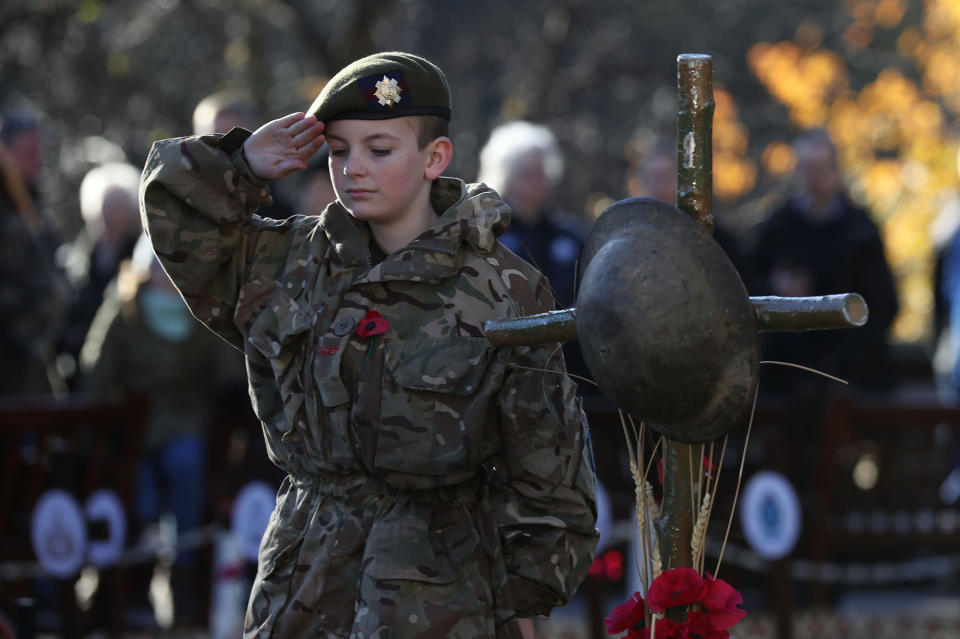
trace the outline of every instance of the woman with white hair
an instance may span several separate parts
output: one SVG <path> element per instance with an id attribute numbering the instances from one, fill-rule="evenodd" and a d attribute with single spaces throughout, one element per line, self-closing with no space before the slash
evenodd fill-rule
<path id="1" fill-rule="evenodd" d="M 108 246 L 115 249 L 122 244 L 135 242 L 140 233 L 140 227 L 138 207 L 138 194 L 140 171 L 131 164 L 114 162 L 95 167 L 86 173 L 80 187 L 79 194 L 81 213 L 84 220 L 87 234 L 95 241 L 102 241 Z"/>
<path id="2" fill-rule="evenodd" d="M 510 228 L 498 238 L 506 247 L 541 271 L 548 280 L 558 308 L 568 308 L 575 305 L 579 262 L 586 236 L 585 224 L 554 206 L 553 195 L 563 175 L 564 161 L 558 142 L 553 134 L 547 127 L 526 121 L 511 121 L 495 128 L 480 153 L 480 169 L 478 180 L 495 189 L 511 209 Z M 590 379 L 590 374 L 576 341 L 564 345 L 563 351 L 567 369 L 571 374 Z M 579 384 L 578 391 L 581 396 L 600 398 L 590 384 Z"/>
<path id="3" fill-rule="evenodd" d="M 84 230 L 66 250 L 64 261 L 67 273 L 76 292 L 58 346 L 61 356 L 61 368 L 69 383 L 73 381 L 74 364 L 96 311 L 103 301 L 105 289 L 116 276 L 120 262 L 130 257 L 141 230 L 138 207 L 139 170 L 127 163 L 114 162 L 97 166 L 87 172 L 82 181 L 79 191 L 80 210 L 84 221 Z"/>
<path id="4" fill-rule="evenodd" d="M 515 253 L 538 268 L 548 278 L 559 306 L 568 307 L 574 304 L 576 265 L 583 247 L 584 231 L 570 216 L 551 207 L 551 198 L 563 175 L 564 165 L 562 154 L 555 137 L 547 127 L 525 121 L 512 121 L 495 128 L 481 151 L 479 181 L 495 189 L 511 208 L 511 227 L 498 239 Z"/>

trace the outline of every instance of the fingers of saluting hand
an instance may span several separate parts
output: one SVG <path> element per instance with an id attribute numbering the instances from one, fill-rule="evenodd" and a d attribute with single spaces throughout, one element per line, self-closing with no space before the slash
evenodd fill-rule
<path id="1" fill-rule="evenodd" d="M 324 126 L 322 122 L 318 122 L 312 127 L 295 138 L 300 157 L 306 160 L 313 156 L 323 145 L 325 141 L 325 137 L 323 134 Z"/>
<path id="2" fill-rule="evenodd" d="M 291 158 L 281 160 L 274 165 L 274 173 L 275 177 L 283 177 L 293 172 L 305 169 L 307 166 L 307 162 L 299 157 L 296 156 Z"/>
<path id="3" fill-rule="evenodd" d="M 261 127 L 244 143 L 250 167 L 254 174 L 262 179 L 278 179 L 290 173 L 307 168 L 307 160 L 316 153 L 325 141 L 324 124 L 312 116 L 305 116 L 302 112 L 290 114 L 272 121 Z"/>
<path id="4" fill-rule="evenodd" d="M 311 119 L 316 122 L 314 115 L 308 117 L 302 112 L 295 112 L 277 119 L 270 123 L 278 125 L 282 129 L 288 130 L 299 125 L 304 128 L 310 126 L 310 123 L 306 121 Z"/>
<path id="5" fill-rule="evenodd" d="M 307 116 L 300 112 L 291 114 L 280 119 L 284 124 L 285 131 L 293 137 L 308 129 L 312 126 L 317 123 L 316 117 L 312 115 Z"/>
<path id="6" fill-rule="evenodd" d="M 289 122 L 282 131 L 289 136 L 290 142 L 300 157 L 306 160 L 318 151 L 325 141 L 323 134 L 325 127 L 324 123 L 319 121 L 313 116 L 305 116 L 301 113 L 288 115 L 280 120 Z"/>
<path id="7" fill-rule="evenodd" d="M 314 122 L 312 125 L 293 135 L 293 140 L 297 147 L 303 147 L 305 146 L 319 136 L 323 135 L 324 125 L 322 122 Z"/>

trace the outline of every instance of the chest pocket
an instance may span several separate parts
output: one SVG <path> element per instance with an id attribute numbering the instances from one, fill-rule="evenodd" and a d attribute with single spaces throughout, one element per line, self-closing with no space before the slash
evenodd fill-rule
<path id="1" fill-rule="evenodd" d="M 272 425 L 282 433 L 289 432 L 303 403 L 303 393 L 291 391 L 302 386 L 299 381 L 301 353 L 291 342 L 296 337 L 307 333 L 316 320 L 316 314 L 286 293 L 275 280 L 259 278 L 248 283 L 241 289 L 234 321 L 247 341 L 248 365 L 251 391 L 255 412 L 261 420 Z M 264 369 L 264 363 L 270 367 L 270 375 Z"/>
<path id="2" fill-rule="evenodd" d="M 502 380 L 500 375 L 488 374 L 493 350 L 484 338 L 450 337 L 390 342 L 385 349 L 379 428 L 377 438 L 375 464 L 378 468 L 428 475 L 442 475 L 472 471 L 500 446 L 493 413 L 496 393 Z"/>
<path id="3" fill-rule="evenodd" d="M 302 333 L 312 328 L 316 320 L 316 314 L 282 290 L 279 284 L 275 281 L 259 277 L 242 288 L 238 302 L 236 322 L 242 333 L 246 335 L 247 342 L 266 358 L 276 358 L 292 336 Z"/>

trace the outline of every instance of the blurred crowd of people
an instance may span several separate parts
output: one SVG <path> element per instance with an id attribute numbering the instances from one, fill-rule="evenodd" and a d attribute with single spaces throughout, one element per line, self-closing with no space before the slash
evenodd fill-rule
<path id="1" fill-rule="evenodd" d="M 157 520 L 162 511 L 173 512 L 182 531 L 200 526 L 206 515 L 209 454 L 218 454 L 206 440 L 210 416 L 226 393 L 245 386 L 242 357 L 193 320 L 142 236 L 138 207 L 139 167 L 123 162 L 103 163 L 87 171 L 76 195 L 84 226 L 76 238 L 58 238 L 44 205 L 40 180 L 43 131 L 37 118 L 9 113 L 0 128 L 0 221 L 3 245 L 0 254 L 0 394 L 9 397 L 86 393 L 113 398 L 135 390 L 147 394 L 148 407 L 134 516 L 141 528 Z M 719 210 L 715 237 L 740 273 L 750 295 L 807 296 L 846 292 L 861 292 L 871 309 L 866 329 L 765 337 L 762 359 L 794 362 L 846 378 L 857 392 L 888 392 L 896 388 L 896 369 L 890 358 L 889 331 L 898 310 L 897 295 L 878 226 L 845 192 L 836 149 L 825 131 L 805 131 L 795 140 L 796 190 L 748 237 L 731 232 Z M 558 201 L 557 189 L 565 170 L 559 142 L 550 128 L 527 121 L 512 121 L 495 128 L 481 151 L 478 178 L 496 189 L 512 209 L 512 226 L 500 239 L 510 249 L 539 268 L 549 279 L 560 309 L 575 305 L 579 258 L 591 223 L 587 216 Z M 637 157 L 625 174 L 623 196 L 646 196 L 676 203 L 676 144 L 658 140 Z M 322 151 L 286 190 L 274 190 L 274 203 L 259 213 L 280 219 L 294 212 L 317 213 L 335 197 Z M 234 126 L 258 127 L 256 112 L 243 95 L 223 91 L 200 102 L 194 114 L 194 135 L 224 133 Z M 942 323 L 951 334 L 960 330 L 960 239 L 950 238 L 943 253 L 943 297 L 948 319 Z M 822 378 L 767 367 L 760 376 L 764 392 L 823 392 Z M 571 373 L 590 377 L 577 346 L 572 342 L 564 348 Z M 180 604 L 186 610 L 195 594 L 184 587 Z M 950 375 L 960 380 L 954 355 Z"/>
<path id="2" fill-rule="evenodd" d="M 137 392 L 147 401 L 138 477 L 129 522 L 132 543 L 155 534 L 162 514 L 171 513 L 179 534 L 190 533 L 212 517 L 208 437 L 214 415 L 245 415 L 246 397 L 243 356 L 195 321 L 157 260 L 141 228 L 138 197 L 141 168 L 124 161 L 98 163 L 86 172 L 75 195 L 84 225 L 75 238 L 59 238 L 44 204 L 39 179 L 42 166 L 43 130 L 36 116 L 13 113 L 2 120 L 0 207 L 3 248 L 0 252 L 0 347 L 2 351 L 0 401 L 58 399 L 75 394 L 112 402 Z M 234 126 L 256 127 L 256 115 L 247 101 L 230 91 L 212 95 L 196 107 L 194 134 L 224 133 Z M 180 553 L 171 569 L 172 593 L 179 623 L 205 624 L 200 615 L 205 597 L 193 553 Z M 151 565 L 135 573 L 133 600 L 149 609 L 148 594 L 153 573 Z M 286 204 L 278 197 L 265 215 L 287 216 Z M 226 454 L 226 444 L 216 454 Z"/>

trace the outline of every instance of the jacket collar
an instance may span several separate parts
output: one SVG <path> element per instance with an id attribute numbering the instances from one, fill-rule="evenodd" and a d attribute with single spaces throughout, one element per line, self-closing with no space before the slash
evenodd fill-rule
<path id="1" fill-rule="evenodd" d="M 431 201 L 435 210 L 442 211 L 433 225 L 409 244 L 372 268 L 360 281 L 409 280 L 435 282 L 457 274 L 462 258 L 460 254 L 464 244 L 483 254 L 491 253 L 496 245 L 496 238 L 509 228 L 510 209 L 493 190 L 482 184 L 466 184 L 460 179 L 441 177 L 431 187 Z M 369 228 L 367 224 L 352 217 L 337 201 L 328 206 L 320 216 L 320 224 L 327 235 L 338 259 L 345 266 L 369 267 Z"/>

